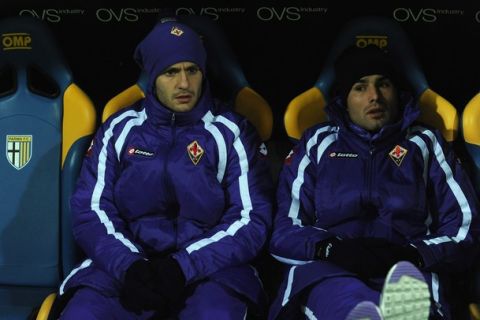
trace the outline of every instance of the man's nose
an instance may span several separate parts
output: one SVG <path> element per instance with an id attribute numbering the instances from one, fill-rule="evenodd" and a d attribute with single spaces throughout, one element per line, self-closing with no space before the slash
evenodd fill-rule
<path id="1" fill-rule="evenodd" d="M 367 88 L 368 97 L 369 101 L 374 101 L 378 99 L 380 92 L 379 93 L 379 88 L 376 87 L 378 86 L 373 85 L 369 85 Z"/>
<path id="2" fill-rule="evenodd" d="M 181 88 L 188 88 L 189 84 L 189 80 L 187 75 L 185 71 L 183 69 L 180 73 L 179 71 L 179 80 L 178 86 Z"/>

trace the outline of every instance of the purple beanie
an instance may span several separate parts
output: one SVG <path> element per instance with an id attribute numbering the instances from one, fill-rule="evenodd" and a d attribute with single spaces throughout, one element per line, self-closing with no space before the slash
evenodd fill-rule
<path id="1" fill-rule="evenodd" d="M 179 62 L 188 61 L 197 64 L 205 76 L 206 54 L 204 46 L 199 35 L 189 27 L 176 21 L 169 20 L 165 22 L 159 22 L 153 29 L 138 45 L 134 54 L 134 58 L 137 62 L 147 73 L 149 77 L 149 87 L 152 87 L 158 75 L 168 67 Z"/>

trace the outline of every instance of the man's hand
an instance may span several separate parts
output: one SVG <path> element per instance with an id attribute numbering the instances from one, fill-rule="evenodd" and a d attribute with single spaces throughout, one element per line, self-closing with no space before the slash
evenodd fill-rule
<path id="1" fill-rule="evenodd" d="M 422 264 L 422 260 L 417 250 L 410 245 L 404 246 L 393 244 L 383 239 L 377 238 L 365 238 L 349 239 L 329 238 L 316 244 L 316 258 L 320 260 L 328 261 L 337 265 L 349 271 L 357 274 L 364 279 L 385 276 L 390 268 L 398 261 L 409 261 L 421 268 Z"/>
<path id="2" fill-rule="evenodd" d="M 124 308 L 139 315 L 144 310 L 156 310 L 161 313 L 166 309 L 166 300 L 161 294 L 153 290 L 154 273 L 150 262 L 142 259 L 135 262 L 126 270 L 124 281 L 120 294 L 120 302 Z"/>
<path id="3" fill-rule="evenodd" d="M 178 301 L 182 295 L 185 288 L 185 276 L 178 262 L 173 257 L 169 256 L 165 258 L 153 259 L 152 262 L 152 267 L 154 271 L 154 278 L 153 282 L 154 290 L 166 298 L 168 303 L 172 304 Z"/>

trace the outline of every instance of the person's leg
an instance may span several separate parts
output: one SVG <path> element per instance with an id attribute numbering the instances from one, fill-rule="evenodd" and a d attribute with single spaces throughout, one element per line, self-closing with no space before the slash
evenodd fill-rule
<path id="1" fill-rule="evenodd" d="M 154 312 L 148 311 L 143 312 L 139 315 L 128 311 L 123 308 L 120 303 L 118 297 L 106 297 L 93 289 L 85 287 L 78 290 L 66 305 L 60 316 L 60 320 L 110 320 L 108 319 L 142 320 L 150 318 Z"/>
<path id="2" fill-rule="evenodd" d="M 199 284 L 194 288 L 193 293 L 185 300 L 183 309 L 178 313 L 178 319 L 185 320 L 209 320 L 213 319 L 232 320 L 243 320 L 246 318 L 247 310 L 247 303 L 241 300 L 240 297 L 230 290 L 215 282 L 211 281 L 207 281 Z"/>
<path id="3" fill-rule="evenodd" d="M 336 277 L 323 280 L 313 286 L 304 299 L 302 310 L 307 319 L 322 319 L 326 320 L 330 319 L 334 320 L 345 319 L 352 309 L 354 309 L 360 302 L 369 301 L 378 304 L 380 296 L 380 292 L 373 290 L 358 278 L 350 277 Z"/>

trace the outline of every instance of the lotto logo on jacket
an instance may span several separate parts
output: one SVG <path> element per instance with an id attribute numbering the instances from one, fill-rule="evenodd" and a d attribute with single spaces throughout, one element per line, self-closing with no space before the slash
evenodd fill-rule
<path id="1" fill-rule="evenodd" d="M 147 150 L 143 150 L 136 148 L 132 147 L 128 149 L 128 154 L 131 155 L 137 155 L 147 157 L 152 157 L 154 156 L 154 152 L 146 151 Z"/>
<path id="2" fill-rule="evenodd" d="M 345 152 L 332 152 L 328 155 L 332 158 L 357 158 L 358 156 L 358 154 L 357 153 Z"/>

